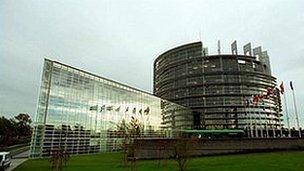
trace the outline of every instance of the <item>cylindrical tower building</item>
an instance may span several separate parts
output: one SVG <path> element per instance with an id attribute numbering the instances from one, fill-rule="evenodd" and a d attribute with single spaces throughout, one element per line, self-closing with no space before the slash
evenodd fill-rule
<path id="1" fill-rule="evenodd" d="M 232 54 L 226 55 L 219 54 L 217 55 L 208 55 L 208 49 L 203 47 L 201 42 L 196 42 L 177 47 L 167 51 L 160 55 L 154 62 L 154 94 L 160 97 L 192 109 L 194 128 L 213 129 L 232 129 L 236 128 L 241 129 L 251 128 L 252 131 L 259 129 L 275 129 L 282 126 L 280 96 L 276 88 L 276 78 L 271 75 L 271 70 L 268 56 L 266 51 L 262 51 L 261 47 L 253 49 L 253 55 L 251 52 L 251 43 L 244 46 L 245 55 L 237 55 L 236 42 L 232 43 Z M 257 99 L 252 97 L 256 95 Z"/>

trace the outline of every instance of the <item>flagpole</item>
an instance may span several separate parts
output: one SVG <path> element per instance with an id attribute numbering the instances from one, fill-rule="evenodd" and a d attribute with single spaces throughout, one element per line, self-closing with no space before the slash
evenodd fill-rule
<path id="1" fill-rule="evenodd" d="M 250 113 L 249 111 L 250 117 L 249 115 L 250 123 L 250 128 L 251 138 L 255 137 L 253 135 L 253 130 L 254 132 L 253 127 L 252 114 L 253 114 L 255 113 L 251 110 L 254 110 L 254 105 L 252 104 L 251 108 L 250 105 L 252 102 L 253 104 L 253 99 L 252 101 L 250 100 L 249 99 L 248 107 L 250 110 L 249 109 Z"/>
<path id="2" fill-rule="evenodd" d="M 286 116 L 288 131 L 288 137 L 291 137 L 290 122 L 289 114 L 287 104 L 286 95 L 287 94 L 283 93 L 284 103 Z"/>
<path id="3" fill-rule="evenodd" d="M 98 105 L 95 106 L 97 106 L 96 109 L 95 124 L 95 134 L 97 131 L 97 127 L 98 113 Z"/>
<path id="4" fill-rule="evenodd" d="M 259 123 L 260 127 L 260 134 L 261 138 L 265 137 L 263 135 L 263 126 L 261 124 L 263 123 L 262 120 L 260 108 L 258 108 L 258 113 L 259 111 L 258 115 L 259 113 L 259 119 L 260 125 Z"/>
<path id="5" fill-rule="evenodd" d="M 282 137 L 283 133 L 283 129 L 282 131 L 283 126 L 281 118 L 281 115 L 279 113 L 280 117 L 279 116 L 280 124 L 280 137 Z"/>
<path id="6" fill-rule="evenodd" d="M 272 127 L 273 135 L 274 139 L 276 137 L 275 128 L 274 118 L 272 116 L 271 119 Z"/>
<path id="7" fill-rule="evenodd" d="M 247 135 L 249 139 L 250 137 L 250 123 L 248 123 L 248 116 L 249 115 L 245 114 L 246 115 L 247 129 Z"/>
<path id="8" fill-rule="evenodd" d="M 252 104 L 252 111 L 253 109 L 252 114 L 254 114 L 253 118 L 254 116 L 254 130 L 251 131 L 255 131 L 255 136 L 257 139 L 258 135 L 257 124 L 256 113 L 255 109 L 256 111 L 255 106 L 256 105 Z"/>
<path id="9" fill-rule="evenodd" d="M 268 130 L 269 132 L 268 127 L 268 117 L 266 115 L 266 137 L 269 138 L 269 135 Z"/>
<path id="10" fill-rule="evenodd" d="M 256 111 L 254 111 L 255 117 L 254 115 L 255 128 L 255 137 L 258 138 L 258 134 L 257 123 Z"/>
<path id="11" fill-rule="evenodd" d="M 252 118 L 252 114 L 251 109 L 253 108 L 250 108 L 250 101 L 249 101 L 247 110 L 247 114 L 249 117 L 250 131 L 250 137 L 253 138 L 253 127 Z M 248 110 L 249 109 L 251 110 Z"/>
<path id="12" fill-rule="evenodd" d="M 257 120 L 255 115 L 255 135 L 256 133 L 255 137 L 258 138 L 258 134 L 257 125 Z"/>
<path id="13" fill-rule="evenodd" d="M 296 116 L 297 125 L 299 133 L 299 137 L 301 138 L 301 133 L 299 121 L 297 109 L 295 96 L 295 92 L 293 87 L 291 87 L 293 96 L 294 107 Z M 292 83 L 291 84 L 292 86 Z"/>
<path id="14" fill-rule="evenodd" d="M 250 130 L 251 138 L 253 138 L 253 129 L 252 118 L 252 114 L 251 116 L 252 112 L 249 113 L 250 117 L 249 115 L 250 121 Z"/>
<path id="15" fill-rule="evenodd" d="M 280 128 L 279 126 L 280 132 L 280 138 L 282 138 L 283 132 L 282 128 L 283 129 L 282 119 L 281 121 L 280 107 L 279 109 L 280 105 L 279 106 L 280 102 L 280 89 L 276 87 L 275 90 L 276 93 L 275 93 L 277 97 L 278 104 L 276 110 L 277 108 L 277 112 L 279 121 L 279 124 Z"/>
<path id="16" fill-rule="evenodd" d="M 268 119 L 267 114 L 265 108 L 265 103 L 263 103 L 263 108 L 265 120 L 265 128 L 266 134 L 266 138 L 269 138 L 268 129 Z"/>
<path id="17" fill-rule="evenodd" d="M 280 112 L 278 112 L 279 116 L 280 124 L 280 137 L 284 136 L 283 135 L 283 132 L 282 128 L 283 126 L 281 118 L 281 116 Z M 278 110 L 279 110 L 279 109 L 278 108 Z"/>
<path id="18" fill-rule="evenodd" d="M 281 118 L 281 114 L 279 118 L 280 120 L 280 135 L 281 133 L 280 137 L 284 136 L 283 135 L 283 131 L 282 128 L 283 126 Z"/>
<path id="19" fill-rule="evenodd" d="M 248 139 L 250 137 L 250 133 L 248 120 L 248 116 L 247 113 L 248 115 L 246 108 L 247 110 L 247 101 L 245 101 L 244 95 L 243 97 L 244 109 L 244 110 L 246 118 L 246 120 L 247 126 L 246 124 L 247 129 L 247 133 Z"/>
<path id="20" fill-rule="evenodd" d="M 246 120 L 247 126 L 246 124 L 247 130 L 247 134 L 248 138 L 253 136 L 249 133 L 251 133 L 251 123 L 250 123 L 251 121 L 248 110 L 246 109 L 248 109 L 250 104 L 245 97 L 244 95 L 243 97 L 244 109 Z M 248 119 L 249 117 L 249 121 L 248 123 Z"/>

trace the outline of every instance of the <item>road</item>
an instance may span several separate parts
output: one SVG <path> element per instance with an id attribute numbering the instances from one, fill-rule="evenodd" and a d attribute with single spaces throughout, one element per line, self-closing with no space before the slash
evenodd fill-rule
<path id="1" fill-rule="evenodd" d="M 11 159 L 11 163 L 12 162 L 10 167 L 5 170 L 6 171 L 11 171 L 18 166 L 24 162 L 28 159 L 29 151 L 24 151 L 26 152 L 23 152 L 12 157 L 14 158 Z"/>

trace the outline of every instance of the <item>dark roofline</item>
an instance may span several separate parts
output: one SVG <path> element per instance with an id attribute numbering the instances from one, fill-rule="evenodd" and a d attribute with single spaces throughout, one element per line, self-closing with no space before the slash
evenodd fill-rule
<path id="1" fill-rule="evenodd" d="M 155 68 L 155 66 L 156 62 L 163 56 L 176 50 L 180 50 L 189 47 L 187 46 L 200 45 L 203 49 L 203 43 L 200 41 L 197 42 L 189 43 L 177 46 L 164 52 L 157 56 L 153 64 Z M 250 58 L 254 60 L 256 60 L 256 57 L 254 56 L 248 56 L 244 54 L 237 54 L 239 55 L 233 54 L 214 54 L 205 56 L 205 57 L 209 58 L 207 57 L 218 56 L 236 56 L 241 57 L 247 59 L 245 58 Z M 266 51 L 261 51 L 264 52 Z"/>
<path id="2" fill-rule="evenodd" d="M 189 47 L 187 46 L 200 45 L 202 47 L 203 45 L 201 41 L 197 41 L 199 42 L 194 42 L 181 45 L 175 47 L 171 49 L 165 51 L 159 55 L 158 55 L 154 61 L 154 66 L 157 60 L 158 62 L 158 59 L 162 57 L 162 56 L 167 54 L 178 49 L 181 49 Z"/>

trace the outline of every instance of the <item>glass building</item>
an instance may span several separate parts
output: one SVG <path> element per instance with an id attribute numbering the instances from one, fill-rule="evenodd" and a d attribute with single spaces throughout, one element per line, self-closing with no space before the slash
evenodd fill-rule
<path id="1" fill-rule="evenodd" d="M 87 72 L 52 60 L 45 59 L 43 70 L 36 117 L 35 120 L 30 152 L 30 157 L 39 157 L 51 155 L 53 150 L 60 148 L 64 148 L 69 154 L 91 153 L 103 151 L 115 151 L 119 149 L 122 138 L 118 130 L 118 125 L 122 122 L 130 122 L 132 117 L 140 121 L 141 137 L 168 137 L 172 136 L 172 130 L 192 128 L 193 124 L 193 117 L 189 109 L 168 101 L 159 98 L 151 94 Z"/>

